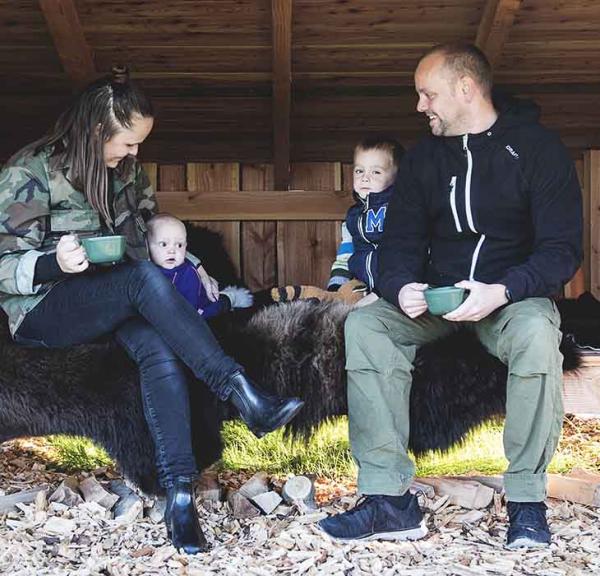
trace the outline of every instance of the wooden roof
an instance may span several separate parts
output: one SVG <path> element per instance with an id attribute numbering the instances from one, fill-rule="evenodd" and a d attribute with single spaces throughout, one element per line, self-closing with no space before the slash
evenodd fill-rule
<path id="1" fill-rule="evenodd" d="M 75 87 L 109 70 L 114 63 L 127 63 L 133 74 L 154 98 L 158 112 L 156 128 L 142 150 L 144 159 L 172 162 L 203 159 L 273 161 L 282 166 L 290 156 L 294 160 L 350 160 L 353 143 L 369 131 L 391 130 L 407 145 L 428 129 L 424 119 L 416 113 L 412 74 L 420 53 L 440 41 L 477 41 L 495 64 L 497 82 L 520 94 L 533 97 L 542 107 L 544 123 L 559 130 L 576 155 L 584 148 L 600 147 L 600 1 L 587 0 L 169 0 L 0 0 L 0 105 L 3 111 L 3 128 L 0 134 L 0 156 L 5 158 L 10 152 L 43 133 L 70 98 Z"/>

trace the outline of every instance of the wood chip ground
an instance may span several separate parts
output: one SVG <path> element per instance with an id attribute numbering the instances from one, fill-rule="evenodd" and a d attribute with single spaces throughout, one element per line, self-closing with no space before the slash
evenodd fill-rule
<path id="1" fill-rule="evenodd" d="M 194 576 L 224 575 L 241 576 L 295 575 L 460 576 L 534 575 L 539 576 L 574 576 L 600 573 L 600 509 L 553 500 L 549 501 L 549 518 L 553 534 L 553 543 L 549 548 L 535 551 L 509 551 L 503 547 L 506 528 L 505 508 L 498 493 L 488 508 L 481 510 L 467 510 L 451 504 L 448 496 L 420 496 L 430 534 L 418 542 L 335 543 L 317 529 L 316 522 L 326 514 L 345 510 L 355 504 L 354 486 L 316 480 L 316 497 L 320 509 L 302 514 L 289 505 L 281 508 L 285 513 L 240 520 L 233 518 L 226 502 L 198 501 L 202 525 L 212 548 L 210 552 L 194 557 L 178 553 L 169 543 L 162 522 L 155 523 L 148 518 L 111 519 L 113 514 L 98 502 L 90 501 L 69 506 L 59 502 L 49 502 L 47 498 L 66 479 L 65 475 L 47 471 L 42 463 L 19 451 L 15 443 L 0 444 L 0 496 L 43 486 L 49 487 L 27 502 L 17 504 L 15 511 L 0 515 L 0 574 L 15 576 L 114 576 L 161 575 Z M 239 474 L 219 474 L 219 483 L 227 490 L 237 490 L 249 477 Z M 107 487 L 110 471 L 96 471 L 95 478 Z M 271 479 L 271 487 L 279 492 L 285 479 Z"/>

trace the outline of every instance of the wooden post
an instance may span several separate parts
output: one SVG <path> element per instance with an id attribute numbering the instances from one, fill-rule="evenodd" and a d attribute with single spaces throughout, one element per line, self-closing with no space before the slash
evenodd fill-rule
<path id="1" fill-rule="evenodd" d="M 73 0 L 39 0 L 40 7 L 43 13 L 63 68 L 77 88 L 81 88 L 96 76 L 96 72 L 91 49 L 85 39 L 82 26 Z"/>
<path id="2" fill-rule="evenodd" d="M 272 69 L 273 111 L 272 115 L 273 127 L 274 188 L 278 190 L 285 190 L 289 189 L 290 171 L 290 124 L 291 102 L 291 44 L 292 0 L 272 0 L 272 18 L 273 50 Z"/>

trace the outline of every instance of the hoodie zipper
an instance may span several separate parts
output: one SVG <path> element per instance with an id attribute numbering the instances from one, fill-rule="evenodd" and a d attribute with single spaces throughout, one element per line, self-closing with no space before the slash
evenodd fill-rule
<path id="1" fill-rule="evenodd" d="M 458 232 L 462 232 L 462 229 L 458 215 L 456 205 L 456 186 L 457 176 L 452 176 L 450 183 L 450 202 L 451 208 L 453 215 L 456 229 Z"/>
<path id="2" fill-rule="evenodd" d="M 365 200 L 364 207 L 361 215 L 358 220 L 358 226 L 360 234 L 365 241 L 375 247 L 376 247 L 376 244 L 368 239 L 364 231 L 363 222 L 363 218 L 367 213 L 369 209 L 369 193 Z M 372 253 L 369 253 L 365 261 L 365 266 L 369 281 L 369 287 L 371 290 L 374 286 L 374 280 L 371 268 Z"/>
<path id="3" fill-rule="evenodd" d="M 468 225 L 470 230 L 474 233 L 478 233 L 474 225 L 471 207 L 471 184 L 473 164 L 473 160 L 471 152 L 468 146 L 468 134 L 463 135 L 463 150 L 466 154 L 467 158 L 467 172 L 465 182 L 465 207 Z M 477 263 L 481 248 L 485 240 L 485 234 L 481 234 L 472 256 L 469 276 L 469 280 L 473 282 Z"/>

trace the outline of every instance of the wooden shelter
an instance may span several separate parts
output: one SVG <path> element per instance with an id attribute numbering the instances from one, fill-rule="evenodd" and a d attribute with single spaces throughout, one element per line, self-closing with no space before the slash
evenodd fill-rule
<path id="1" fill-rule="evenodd" d="M 0 159 L 5 159 L 22 145 L 42 135 L 79 86 L 108 71 L 115 63 L 125 63 L 154 100 L 158 111 L 155 129 L 139 153 L 159 191 L 161 208 L 223 232 L 231 257 L 252 289 L 287 283 L 325 283 L 339 236 L 339 224 L 350 201 L 350 165 L 353 145 L 361 136 L 384 130 L 392 133 L 407 147 L 428 130 L 424 118 L 415 111 L 416 98 L 411 78 L 419 56 L 433 44 L 448 41 L 474 41 L 486 52 L 496 69 L 496 82 L 518 95 L 534 98 L 542 108 L 544 124 L 559 131 L 574 157 L 584 188 L 586 211 L 586 260 L 577 290 L 587 287 L 600 296 L 600 105 L 600 2 L 593 0 L 282 0 L 0 0 L 0 61 L 2 124 L 0 135 Z"/>

